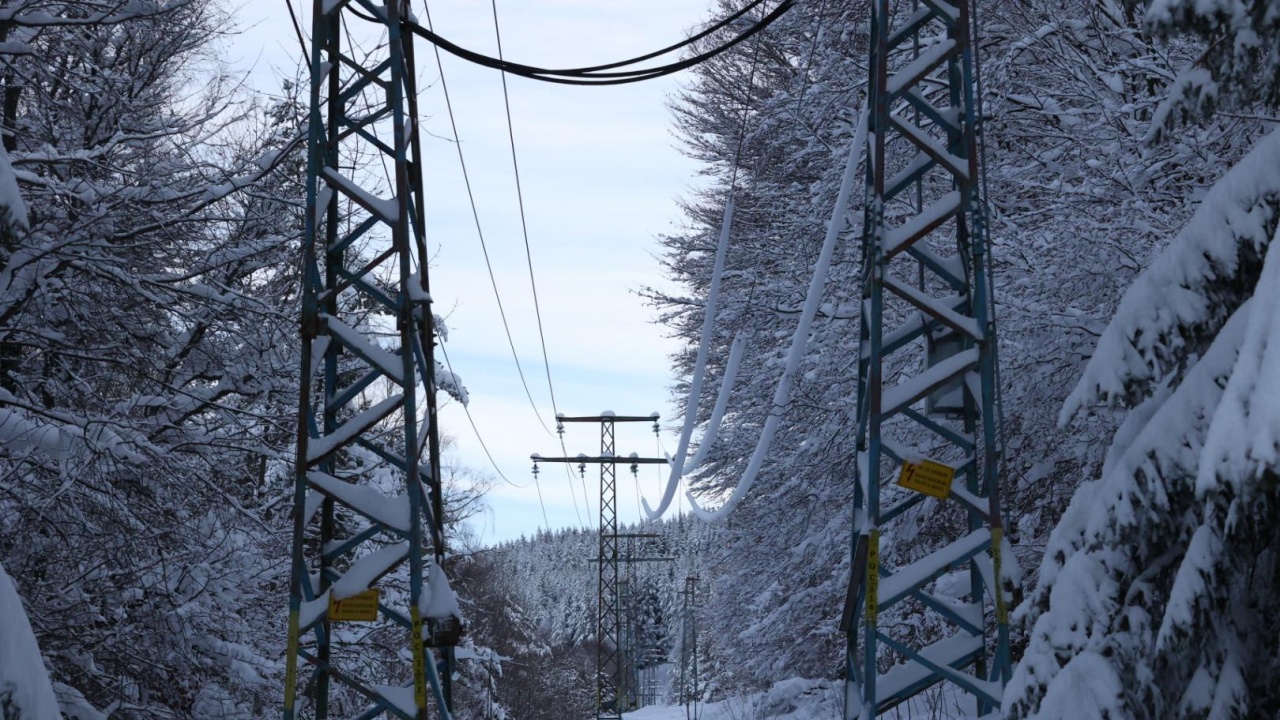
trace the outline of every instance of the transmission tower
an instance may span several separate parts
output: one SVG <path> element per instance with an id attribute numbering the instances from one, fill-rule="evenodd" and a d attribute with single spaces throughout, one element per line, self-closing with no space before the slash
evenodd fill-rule
<path id="1" fill-rule="evenodd" d="M 620 681 L 618 691 L 622 709 L 636 708 L 646 704 L 645 690 L 647 686 L 641 682 L 641 670 L 652 670 L 652 648 L 640 645 L 639 620 L 640 603 L 638 566 L 645 563 L 666 563 L 675 561 L 674 557 L 644 556 L 637 554 L 636 543 L 661 538 L 661 534 L 649 533 L 620 533 L 615 536 L 622 547 L 618 561 L 620 577 L 619 584 L 619 603 L 621 622 L 619 653 Z M 638 464 L 631 464 L 634 477 Z"/>
<path id="2" fill-rule="evenodd" d="M 444 549 L 432 318 L 427 281 L 420 152 L 412 35 L 407 31 L 408 1 L 315 0 L 312 7 L 311 78 L 302 300 L 302 363 L 295 482 L 284 717 L 391 717 L 426 720 L 431 705 L 440 718 L 450 718 L 451 647 L 460 629 L 440 562 Z M 385 186 L 360 173 L 363 166 L 390 169 Z M 378 38 L 375 48 L 345 47 L 344 38 Z M 404 651 L 375 653 L 403 637 Z M 347 621 L 375 622 L 355 633 Z M 426 654 L 434 644 L 439 660 Z"/>
<path id="3" fill-rule="evenodd" d="M 699 578 L 694 575 L 686 576 L 685 587 L 680 593 L 682 600 L 682 613 L 680 673 L 679 685 L 687 720 L 699 720 L 698 703 L 700 695 L 700 687 L 698 663 L 698 639 L 696 611 L 700 605 L 698 591 Z"/>
<path id="4" fill-rule="evenodd" d="M 597 720 L 620 720 L 627 698 L 620 690 L 626 687 L 628 670 L 623 663 L 623 633 L 619 570 L 619 543 L 622 538 L 617 531 L 616 465 L 620 462 L 629 464 L 634 468 L 641 464 L 667 464 L 666 458 L 641 457 L 634 453 L 620 459 L 615 452 L 616 423 L 651 422 L 655 433 L 659 431 L 657 412 L 647 416 L 620 416 L 607 412 L 597 416 L 557 417 L 558 429 L 563 431 L 563 423 L 599 423 L 601 430 L 600 455 L 593 458 L 584 454 L 573 457 L 544 457 L 538 454 L 531 455 L 536 473 L 540 462 L 575 463 L 583 473 L 587 464 L 600 465 L 600 499 L 598 573 L 598 596 L 596 622 L 597 660 L 597 691 L 596 712 Z"/>
<path id="5" fill-rule="evenodd" d="M 911 12 L 886 0 L 872 2 L 863 298 L 858 395 L 858 451 L 852 575 L 843 626 L 848 633 L 846 718 L 873 718 L 941 681 L 974 696 L 979 717 L 997 709 L 1010 671 L 1006 602 L 1001 572 L 1002 530 L 998 494 L 999 423 L 995 333 L 979 146 L 979 122 L 970 0 L 917 0 Z M 880 559 L 880 529 L 927 500 L 938 505 L 919 508 L 931 525 L 929 536 L 950 536 L 926 550 L 898 548 L 904 564 L 892 569 Z M 919 625 L 948 626 L 951 633 L 924 648 L 880 625 L 878 618 L 898 603 L 909 603 Z M 949 573 L 966 592 L 939 592 L 933 581 Z"/>

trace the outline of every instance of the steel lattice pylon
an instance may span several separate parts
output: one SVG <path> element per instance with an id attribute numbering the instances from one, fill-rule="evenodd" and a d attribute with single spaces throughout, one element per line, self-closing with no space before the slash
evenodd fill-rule
<path id="1" fill-rule="evenodd" d="M 313 11 L 306 220 L 303 251 L 302 368 L 293 518 L 294 524 L 284 718 L 330 716 L 427 718 L 433 704 L 439 717 L 449 718 L 452 652 L 445 637 L 457 618 L 422 618 L 438 611 L 447 583 L 437 564 L 443 552 L 432 326 L 426 268 L 421 169 L 412 38 L 403 24 L 409 13 L 407 0 L 314 0 Z M 377 624 L 354 633 L 338 621 L 362 602 Z M 441 673 L 428 655 L 423 638 L 439 640 Z M 347 46 L 354 38 L 374 38 L 371 50 Z M 365 590 L 382 584 L 380 598 Z M 434 559 L 423 551 L 429 542 Z"/>
<path id="2" fill-rule="evenodd" d="M 621 718 L 625 681 L 622 660 L 621 612 L 622 604 L 619 594 L 619 539 L 617 531 L 616 484 L 616 462 L 600 463 L 600 495 L 597 630 L 597 719 Z M 615 418 L 601 416 L 601 458 L 615 458 Z"/>
<path id="3" fill-rule="evenodd" d="M 997 709 L 1010 671 L 1006 602 L 1001 575 L 1002 528 L 998 499 L 999 428 L 995 338 L 979 152 L 970 0 L 917 0 L 913 8 L 876 0 L 872 9 L 863 299 L 858 400 L 858 450 L 852 576 L 843 624 L 848 636 L 846 718 L 873 718 L 943 680 L 974 696 L 980 717 Z M 926 542 L 897 550 L 904 563 L 892 570 L 880 561 L 880 529 L 927 500 L 938 504 L 924 515 L 932 525 Z M 899 602 L 908 602 L 919 623 L 952 628 L 926 648 L 913 644 L 913 636 L 880 627 L 878 617 Z M 933 581 L 951 573 L 950 590 L 941 592 Z"/>
<path id="4" fill-rule="evenodd" d="M 649 537 L 642 534 L 618 534 L 617 529 L 617 507 L 616 466 L 619 462 L 630 464 L 633 471 L 640 464 L 668 464 L 665 458 L 641 457 L 634 453 L 624 458 L 616 456 L 616 423 L 650 422 L 657 433 L 659 416 L 656 412 L 646 416 L 621 416 L 607 411 L 597 416 L 568 417 L 562 414 L 557 415 L 557 429 L 563 434 L 564 423 L 599 423 L 601 428 L 600 456 L 548 457 L 533 453 L 534 473 L 538 473 L 538 464 L 544 462 L 576 464 L 583 473 L 587 464 L 600 464 L 600 493 L 598 572 L 598 597 L 595 628 L 597 649 L 596 702 L 596 716 L 598 720 L 620 720 L 625 705 L 629 700 L 622 617 L 624 600 L 620 595 L 620 540 L 631 537 Z"/>

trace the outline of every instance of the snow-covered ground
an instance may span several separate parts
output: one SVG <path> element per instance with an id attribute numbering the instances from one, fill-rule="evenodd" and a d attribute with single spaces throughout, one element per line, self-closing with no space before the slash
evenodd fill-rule
<path id="1" fill-rule="evenodd" d="M 624 715 L 624 720 L 728 720 L 839 720 L 843 717 L 841 697 L 844 688 L 839 683 L 795 678 L 776 683 L 768 692 L 727 699 L 719 702 L 697 704 L 696 716 L 684 705 L 654 705 Z M 973 720 L 972 701 L 958 693 L 936 688 L 915 698 L 907 705 L 881 716 L 885 720 Z"/>

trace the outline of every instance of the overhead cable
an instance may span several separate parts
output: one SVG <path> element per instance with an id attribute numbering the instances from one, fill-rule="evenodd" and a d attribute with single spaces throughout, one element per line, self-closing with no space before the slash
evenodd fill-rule
<path id="1" fill-rule="evenodd" d="M 442 62 L 437 48 L 435 54 L 448 115 L 468 197 L 472 215 L 492 288 L 497 304 L 501 321 L 523 388 L 538 421 L 547 433 L 551 432 L 544 422 L 531 393 L 521 365 L 502 301 L 479 217 L 476 203 L 460 140 L 447 83 L 444 76 Z M 427 23 L 431 23 L 429 7 L 426 11 Z"/>
<path id="2" fill-rule="evenodd" d="M 516 148 L 508 86 L 505 72 L 500 72 L 501 77 L 504 105 L 521 226 L 537 328 L 539 336 L 547 384 L 553 411 L 558 419 L 560 415 L 556 399 L 549 362 L 549 358 L 533 264 L 521 178 Z M 578 508 L 571 469 L 565 464 L 564 469 L 569 486 L 571 497 L 579 524 L 585 528 L 586 524 Z M 503 58 L 502 42 L 496 0 L 491 0 L 497 49 L 499 60 Z M 589 516 L 590 504 L 584 482 L 583 488 L 584 500 Z M 558 434 L 564 456 L 568 455 L 564 442 L 563 433 Z"/>
<path id="3" fill-rule="evenodd" d="M 720 294 L 720 289 L 734 214 L 734 201 L 750 115 L 750 103 L 760 56 L 760 43 L 758 40 L 753 51 L 734 158 L 706 304 L 698 349 L 685 408 L 685 416 L 675 458 L 669 459 L 672 469 L 658 508 L 653 510 L 642 498 L 643 510 L 651 521 L 660 517 L 669 507 L 681 479 L 685 474 L 693 472 L 707 455 L 718 434 L 720 423 L 735 380 L 742 347 L 741 334 L 735 334 L 713 414 L 700 444 L 699 451 L 693 461 L 687 463 L 687 454 L 699 408 L 704 377 Z"/>
<path id="4" fill-rule="evenodd" d="M 727 516 L 749 492 L 761 468 L 780 423 L 782 415 L 790 401 L 791 388 L 808 340 L 809 332 L 821 300 L 837 238 L 844 225 L 853 182 L 865 147 L 868 129 L 868 109 L 863 109 L 851 146 L 845 170 L 817 263 L 806 294 L 806 301 L 787 355 L 784 370 L 776 388 L 771 409 L 754 451 L 743 474 L 729 498 L 718 508 L 713 511 L 702 508 L 690 490 L 686 495 L 694 514 L 705 520 L 719 520 Z"/>
<path id="5" fill-rule="evenodd" d="M 656 52 L 628 60 L 591 67 L 566 69 L 550 69 L 527 65 L 489 56 L 464 48 L 433 32 L 428 16 L 428 28 L 412 22 L 406 22 L 407 29 L 430 42 L 437 48 L 473 63 L 534 80 L 560 84 L 591 86 L 625 84 L 653 79 L 684 70 L 722 53 L 765 29 L 794 6 L 795 0 L 784 0 L 775 9 L 723 44 L 681 60 L 654 67 L 620 71 L 613 70 L 660 56 L 685 47 L 719 29 L 726 27 L 751 9 L 762 4 L 766 0 L 754 0 L 744 9 L 685 41 Z"/>

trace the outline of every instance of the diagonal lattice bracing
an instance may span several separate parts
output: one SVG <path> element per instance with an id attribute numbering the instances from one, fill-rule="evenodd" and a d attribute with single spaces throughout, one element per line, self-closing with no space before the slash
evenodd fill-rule
<path id="1" fill-rule="evenodd" d="M 863 243 L 864 270 L 858 401 L 859 460 L 856 471 L 853 570 L 844 619 L 848 642 L 846 718 L 874 718 L 940 682 L 971 696 L 979 717 L 997 710 L 1009 670 L 1007 617 L 1000 558 L 1004 546 L 998 500 L 999 442 L 996 349 L 978 142 L 969 0 L 925 0 L 908 7 L 875 0 L 872 11 L 866 201 Z M 913 542 L 881 546 L 880 538 L 908 520 L 920 531 Z"/>
<path id="2" fill-rule="evenodd" d="M 315 0 L 312 9 L 311 80 L 303 274 L 302 365 L 293 519 L 294 525 L 284 717 L 449 718 L 453 634 L 457 627 L 452 595 L 439 564 L 443 551 L 432 327 L 423 222 L 423 204 L 412 37 L 406 30 L 407 1 Z"/>

